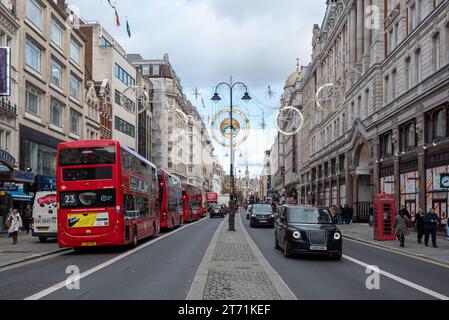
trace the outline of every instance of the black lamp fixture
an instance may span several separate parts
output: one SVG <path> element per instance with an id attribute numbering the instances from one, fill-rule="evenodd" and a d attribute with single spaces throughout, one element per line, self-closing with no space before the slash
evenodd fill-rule
<path id="1" fill-rule="evenodd" d="M 218 93 L 215 93 L 211 100 L 215 102 L 217 102 L 221 101 L 221 98 Z"/>
<path id="2" fill-rule="evenodd" d="M 243 101 L 248 102 L 252 100 L 252 98 L 249 94 L 248 92 L 245 92 L 244 96 L 242 98 Z"/>

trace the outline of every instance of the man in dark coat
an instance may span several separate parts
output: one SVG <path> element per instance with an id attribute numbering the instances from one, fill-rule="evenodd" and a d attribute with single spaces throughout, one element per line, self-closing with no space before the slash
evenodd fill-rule
<path id="1" fill-rule="evenodd" d="M 415 218 L 414 225 L 418 234 L 418 244 L 422 244 L 422 240 L 423 236 L 425 233 L 425 227 L 423 210 L 421 209 L 419 209 L 418 213 Z"/>
<path id="2" fill-rule="evenodd" d="M 436 239 L 437 229 L 439 222 L 439 217 L 436 213 L 434 209 L 431 210 L 431 211 L 426 214 L 424 218 L 425 232 L 425 245 L 427 248 L 429 240 L 431 234 L 432 239 L 433 247 L 438 249 Z"/>

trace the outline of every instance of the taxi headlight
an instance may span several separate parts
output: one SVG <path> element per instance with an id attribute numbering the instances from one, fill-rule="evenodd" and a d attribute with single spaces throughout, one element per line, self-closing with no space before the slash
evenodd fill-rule
<path id="1" fill-rule="evenodd" d="M 294 233 L 293 231 L 293 237 L 296 239 L 301 239 L 301 233 L 299 231 L 295 231 Z"/>
<path id="2" fill-rule="evenodd" d="M 334 240 L 340 240 L 342 236 L 340 233 L 336 232 L 334 235 Z"/>

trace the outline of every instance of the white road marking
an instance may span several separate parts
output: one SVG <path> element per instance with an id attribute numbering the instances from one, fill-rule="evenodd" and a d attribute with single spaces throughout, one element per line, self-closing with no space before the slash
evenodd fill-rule
<path id="1" fill-rule="evenodd" d="M 384 276 L 416 290 L 440 300 L 449 300 L 449 297 L 441 294 L 409 281 L 394 275 L 388 272 L 384 271 L 380 269 L 380 274 Z M 343 258 L 349 261 L 359 265 L 365 268 L 367 268 L 371 266 L 368 264 L 348 256 L 344 255 L 343 254 Z"/>
<path id="2" fill-rule="evenodd" d="M 175 234 L 180 231 L 193 226 L 199 223 L 206 221 L 209 218 L 206 218 L 191 224 L 182 227 L 170 233 L 157 238 L 154 240 L 138 247 L 121 255 L 116 257 L 80 274 L 79 279 L 80 280 L 93 274 L 119 261 L 160 241 Z M 64 280 L 44 290 L 24 299 L 25 300 L 39 300 L 65 287 L 66 285 L 66 280 Z"/>
<path id="3" fill-rule="evenodd" d="M 449 269 L 449 265 L 445 264 L 435 261 L 427 259 L 425 255 L 423 254 L 409 254 L 409 253 L 396 250 L 383 247 L 377 246 L 376 245 L 360 241 L 354 239 L 344 238 L 344 240 L 373 248 L 384 251 L 388 252 L 393 253 L 407 257 L 424 262 L 439 266 L 444 268 Z"/>

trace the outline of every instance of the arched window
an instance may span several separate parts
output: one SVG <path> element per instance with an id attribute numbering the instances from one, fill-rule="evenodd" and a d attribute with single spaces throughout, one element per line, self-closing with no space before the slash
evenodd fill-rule
<path id="1" fill-rule="evenodd" d="M 407 146 L 408 148 L 412 148 L 416 147 L 416 135 L 415 124 L 413 123 L 407 127 Z"/>
<path id="2" fill-rule="evenodd" d="M 444 109 L 438 111 L 435 117 L 436 138 L 442 138 L 446 137 L 447 133 L 447 118 L 446 113 Z"/>
<path id="3" fill-rule="evenodd" d="M 426 143 L 431 143 L 433 140 L 433 123 L 431 115 L 428 115 L 426 118 L 425 127 L 426 125 Z"/>

